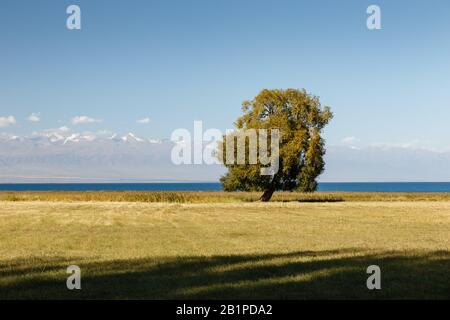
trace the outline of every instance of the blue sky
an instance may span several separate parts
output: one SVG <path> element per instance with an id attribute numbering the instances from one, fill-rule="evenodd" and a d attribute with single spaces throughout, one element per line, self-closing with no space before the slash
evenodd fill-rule
<path id="1" fill-rule="evenodd" d="M 450 149 L 448 120 L 450 116 L 450 4 L 449 0 L 417 1 L 263 1 L 259 0 L 123 1 L 31 1 L 3 0 L 0 4 L 0 117 L 15 116 L 16 123 L 0 128 L 0 132 L 24 135 L 37 131 L 64 126 L 74 127 L 70 120 L 77 116 L 86 116 L 103 121 L 76 126 L 90 131 L 107 130 L 120 133 L 132 132 L 145 137 L 168 138 L 175 128 L 192 128 L 193 120 L 203 120 L 206 128 L 229 129 L 240 112 L 241 101 L 254 97 L 262 88 L 303 88 L 320 97 L 323 103 L 332 107 L 336 117 L 325 132 L 328 144 L 341 144 L 344 139 L 365 145 L 374 144 L 415 144 L 425 148 Z M 382 14 L 382 30 L 369 31 L 366 27 L 366 8 L 371 4 L 380 5 Z M 82 14 L 82 29 L 71 31 L 66 28 L 66 7 L 71 4 L 80 5 Z M 40 122 L 27 121 L 31 113 L 39 113 Z M 139 124 L 135 121 L 147 117 L 152 120 L 147 124 Z"/>

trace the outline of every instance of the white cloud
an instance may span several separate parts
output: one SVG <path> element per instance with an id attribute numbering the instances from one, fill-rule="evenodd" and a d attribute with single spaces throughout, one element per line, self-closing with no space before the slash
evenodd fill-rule
<path id="1" fill-rule="evenodd" d="M 0 117 L 0 127 L 8 127 L 8 126 L 16 124 L 16 120 L 14 116 L 9 116 L 5 117 Z"/>
<path id="2" fill-rule="evenodd" d="M 65 126 L 63 126 L 58 129 L 58 130 L 62 132 L 69 132 L 71 129 Z"/>
<path id="3" fill-rule="evenodd" d="M 342 141 L 342 143 L 347 144 L 347 145 L 356 143 L 360 141 L 360 140 L 353 136 L 349 136 L 351 137 L 345 137 Z"/>
<path id="4" fill-rule="evenodd" d="M 84 124 L 95 123 L 101 122 L 103 121 L 99 119 L 95 119 L 87 116 L 77 116 L 72 119 L 72 124 L 76 125 L 80 124 Z"/>
<path id="5" fill-rule="evenodd" d="M 40 122 L 41 118 L 40 120 L 40 113 L 33 113 L 28 117 L 28 121 L 33 122 Z"/>
<path id="6" fill-rule="evenodd" d="M 137 123 L 142 124 L 146 124 L 150 123 L 150 119 L 149 117 L 145 117 L 145 118 L 140 119 L 136 121 Z"/>

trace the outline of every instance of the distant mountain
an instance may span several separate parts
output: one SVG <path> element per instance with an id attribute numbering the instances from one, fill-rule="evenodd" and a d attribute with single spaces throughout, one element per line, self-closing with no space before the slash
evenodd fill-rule
<path id="1" fill-rule="evenodd" d="M 174 144 L 168 140 L 142 138 L 132 133 L 122 136 L 111 134 L 102 134 L 63 132 L 59 131 L 23 137 L 0 135 L 0 181 L 12 181 L 17 178 L 44 181 L 58 179 L 66 181 L 109 180 L 201 180 L 209 181 L 217 180 L 224 170 L 219 166 L 201 166 L 187 165 L 178 166 L 171 163 L 171 151 Z"/>
<path id="2" fill-rule="evenodd" d="M 128 134 L 122 137 L 121 138 L 122 141 L 127 142 L 144 142 L 145 140 L 140 138 L 136 136 L 132 133 L 128 133 Z"/>
<path id="3" fill-rule="evenodd" d="M 110 132 L 90 133 L 77 133 L 64 127 L 57 129 L 49 130 L 24 137 L 4 134 L 0 134 L 0 182 L 21 180 L 46 181 L 115 181 L 132 180 L 147 181 L 151 180 L 204 181 L 215 181 L 226 171 L 222 166 L 192 165 L 174 165 L 171 160 L 171 152 L 174 145 L 171 141 L 140 137 L 132 133 L 121 136 Z M 347 146 L 327 146 L 326 169 L 320 180 L 345 182 L 358 181 L 366 182 L 379 181 L 450 181 L 450 152 L 441 152 L 405 146 L 378 145 L 358 148 Z"/>
<path id="4" fill-rule="evenodd" d="M 450 152 L 441 152 L 430 150 L 405 146 L 376 145 L 360 148 L 341 146 L 329 146 L 325 157 L 326 163 L 326 171 L 321 177 L 321 181 L 353 182 L 351 181 L 368 182 L 389 182 L 393 181 L 418 182 L 445 182 L 450 181 Z"/>

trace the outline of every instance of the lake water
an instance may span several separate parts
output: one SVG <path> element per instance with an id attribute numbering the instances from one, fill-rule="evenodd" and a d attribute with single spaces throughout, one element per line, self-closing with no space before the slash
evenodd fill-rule
<path id="1" fill-rule="evenodd" d="M 0 184 L 0 191 L 90 191 L 111 190 L 122 190 L 129 191 L 133 190 L 140 191 L 218 191 L 222 189 L 220 183 L 21 183 L 17 184 Z M 450 182 L 429 182 L 431 183 L 415 182 L 402 183 L 396 182 L 391 182 L 387 183 L 319 183 L 319 191 L 336 191 L 359 192 L 450 192 Z"/>

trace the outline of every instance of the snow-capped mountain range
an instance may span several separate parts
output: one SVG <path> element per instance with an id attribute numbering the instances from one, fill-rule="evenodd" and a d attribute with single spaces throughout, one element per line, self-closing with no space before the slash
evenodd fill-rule
<path id="1" fill-rule="evenodd" d="M 65 127 L 54 130 L 49 130 L 41 132 L 36 132 L 31 135 L 22 137 L 15 135 L 4 133 L 0 134 L 0 143 L 15 141 L 26 142 L 33 142 L 38 144 L 55 143 L 66 145 L 72 143 L 101 141 L 102 142 L 108 141 L 117 142 L 123 142 L 130 143 L 137 142 L 141 143 L 160 144 L 164 141 L 160 139 L 146 138 L 142 138 L 130 132 L 125 135 L 121 136 L 115 133 L 103 132 L 93 133 L 89 132 L 81 133 L 73 132 L 69 129 Z"/>
<path id="2" fill-rule="evenodd" d="M 34 179 L 38 181 L 67 181 L 142 180 L 162 180 L 173 181 L 202 180 L 206 181 L 217 180 L 224 169 L 219 166 L 199 166 L 185 165 L 179 166 L 172 164 L 171 153 L 174 143 L 167 139 L 144 138 L 132 133 L 120 135 L 109 132 L 90 133 L 92 132 L 77 133 L 63 127 L 58 129 L 35 133 L 28 136 L 20 136 L 8 134 L 0 134 L 0 182 Z"/>
<path id="3" fill-rule="evenodd" d="M 171 154 L 174 143 L 167 139 L 153 139 L 138 136 L 132 133 L 120 135 L 105 131 L 94 133 L 90 132 L 76 133 L 65 127 L 32 134 L 28 136 L 22 136 L 0 133 L 0 182 L 33 181 L 45 182 L 50 181 L 121 181 L 126 180 L 215 181 L 226 171 L 221 165 L 176 165 L 172 163 Z M 320 177 L 320 181 L 368 181 L 450 181 L 450 152 L 415 148 L 409 145 L 376 145 L 355 147 L 350 145 L 327 146 L 325 173 Z"/>

